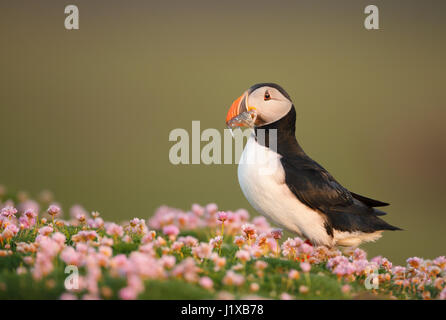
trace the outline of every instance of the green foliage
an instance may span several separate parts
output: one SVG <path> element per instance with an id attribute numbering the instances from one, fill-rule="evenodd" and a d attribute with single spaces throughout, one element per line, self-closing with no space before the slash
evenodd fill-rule
<path id="1" fill-rule="evenodd" d="M 243 262 L 236 258 L 237 246 L 233 244 L 232 236 L 225 236 L 220 255 L 226 258 L 226 265 L 218 271 L 213 261 L 204 259 L 198 265 L 201 269 L 200 276 L 206 276 L 212 279 L 214 286 L 212 290 L 206 290 L 196 283 L 192 283 L 180 278 L 169 277 L 168 279 L 150 280 L 144 280 L 145 290 L 137 297 L 141 299 L 210 299 L 218 297 L 218 293 L 222 291 L 228 292 L 236 298 L 241 298 L 254 295 L 265 298 L 277 299 L 281 298 L 281 294 L 286 293 L 297 299 L 324 299 L 377 298 L 370 291 L 366 290 L 363 283 L 365 279 L 358 277 L 352 282 L 347 282 L 343 279 L 339 279 L 326 268 L 325 263 L 313 264 L 310 273 L 306 274 L 300 269 L 300 262 L 281 258 L 268 257 L 258 259 L 267 263 L 266 269 L 258 270 L 256 266 L 257 259 L 253 259 Z M 57 299 L 65 292 L 64 283 L 67 276 L 65 272 L 65 264 L 58 257 L 53 261 L 54 269 L 50 274 L 38 280 L 34 279 L 32 275 L 32 267 L 27 265 L 23 259 L 26 255 L 35 258 L 35 253 L 24 254 L 16 251 L 17 242 L 33 242 L 36 236 L 36 232 L 32 231 L 20 231 L 15 238 L 11 239 L 10 245 L 11 255 L 0 256 L 0 299 Z M 127 285 L 127 280 L 123 275 L 110 274 L 107 268 L 102 268 L 102 276 L 98 282 L 101 298 L 119 299 L 119 291 Z M 128 255 L 132 252 L 138 251 L 141 241 L 140 236 L 131 235 L 131 242 L 125 242 L 116 238 L 113 247 L 113 255 L 123 254 Z M 383 286 L 380 291 L 381 297 L 385 297 L 391 294 L 398 298 L 422 298 L 408 290 L 404 291 L 397 286 L 389 284 Z M 237 273 L 245 277 L 245 282 L 241 286 L 225 285 L 223 280 L 228 271 L 235 268 Z M 57 227 L 57 231 L 62 232 L 67 237 L 66 244 L 73 245 L 72 236 L 80 231 L 82 227 Z M 208 229 L 182 232 L 180 236 L 190 235 L 207 242 L 210 236 Z M 184 258 L 193 256 L 191 249 L 185 246 L 180 253 L 174 253 L 178 264 Z M 299 278 L 294 280 L 288 278 L 288 272 L 293 269 L 298 270 L 300 274 Z M 438 294 L 438 289 L 428 286 L 427 290 L 434 296 Z M 251 286 L 252 282 L 260 286 L 258 291 L 252 293 Z M 343 291 L 342 287 L 348 283 L 350 291 Z M 80 275 L 85 275 L 86 271 L 83 266 L 80 270 Z M 162 254 L 161 247 L 156 250 L 159 258 Z M 99 234 L 103 235 L 103 230 L 98 230 Z M 85 292 L 76 294 L 81 297 Z"/>

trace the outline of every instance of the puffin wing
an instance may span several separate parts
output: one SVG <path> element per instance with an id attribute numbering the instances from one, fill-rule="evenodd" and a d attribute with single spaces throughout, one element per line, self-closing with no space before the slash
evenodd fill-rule
<path id="1" fill-rule="evenodd" d="M 390 204 L 388 203 L 372 199 L 352 192 L 350 192 L 353 197 L 358 200 L 371 207 L 380 207 L 387 206 Z"/>
<path id="2" fill-rule="evenodd" d="M 326 219 L 326 228 L 328 233 L 333 235 L 333 229 L 341 231 L 350 231 L 373 232 L 379 230 L 397 230 L 398 228 L 390 225 L 377 216 L 386 214 L 383 212 L 372 207 L 386 204 L 375 200 L 371 199 L 352 193 L 337 182 L 329 172 L 313 160 L 306 156 L 289 158 L 282 156 L 281 161 L 285 171 L 285 182 L 294 195 L 304 204 L 324 215 Z"/>
<path id="3" fill-rule="evenodd" d="M 309 207 L 316 210 L 324 211 L 334 207 L 347 207 L 352 205 L 354 201 L 352 194 L 335 180 L 330 173 L 314 161 L 306 157 L 302 157 L 290 158 L 282 157 L 281 162 L 285 171 L 285 181 L 290 189 L 300 201 Z"/>

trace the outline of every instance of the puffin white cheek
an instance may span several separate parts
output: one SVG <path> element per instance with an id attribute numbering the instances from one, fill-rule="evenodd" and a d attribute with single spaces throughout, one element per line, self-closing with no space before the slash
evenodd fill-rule
<path id="1" fill-rule="evenodd" d="M 263 107 L 260 113 L 263 120 L 268 123 L 271 122 L 278 120 L 284 116 L 288 112 L 290 108 L 281 104 L 272 104 L 265 107 Z"/>

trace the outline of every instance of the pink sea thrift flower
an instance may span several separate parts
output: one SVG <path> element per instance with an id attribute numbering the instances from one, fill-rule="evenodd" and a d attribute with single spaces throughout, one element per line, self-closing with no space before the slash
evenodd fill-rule
<path id="1" fill-rule="evenodd" d="M 202 216 L 203 215 L 205 210 L 201 205 L 197 204 L 193 204 L 191 208 L 192 212 L 193 213 L 198 216 Z"/>
<path id="2" fill-rule="evenodd" d="M 9 240 L 17 234 L 19 230 L 14 224 L 8 224 L 1 234 L 1 238 L 7 240 Z"/>
<path id="3" fill-rule="evenodd" d="M 255 265 L 256 269 L 263 270 L 267 268 L 268 264 L 267 262 L 261 260 L 257 260 L 259 261 L 256 261 Z"/>
<path id="4" fill-rule="evenodd" d="M 59 299 L 62 300 L 77 300 L 77 297 L 74 295 L 70 293 L 63 293 L 60 297 Z"/>
<path id="5" fill-rule="evenodd" d="M 308 256 L 312 254 L 313 250 L 313 246 L 310 245 L 306 243 L 304 243 L 300 245 L 299 249 L 301 254 L 302 254 L 308 258 Z"/>
<path id="6" fill-rule="evenodd" d="M 303 285 L 302 284 L 299 288 L 299 292 L 302 294 L 307 294 L 309 292 L 309 288 L 307 286 Z"/>
<path id="7" fill-rule="evenodd" d="M 445 288 L 440 292 L 439 297 L 439 299 L 442 300 L 446 300 L 446 288 Z"/>
<path id="8" fill-rule="evenodd" d="M 206 212 L 211 215 L 215 214 L 218 210 L 218 206 L 214 203 L 209 203 L 211 204 L 207 204 L 205 208 Z"/>
<path id="9" fill-rule="evenodd" d="M 60 207 L 59 207 L 56 205 L 50 205 L 48 209 L 47 208 L 47 213 L 53 217 L 53 218 L 58 215 L 61 211 Z"/>
<path id="10" fill-rule="evenodd" d="M 254 225 L 250 224 L 243 224 L 241 228 L 243 232 L 245 235 L 246 239 L 248 239 L 248 240 L 256 238 L 256 230 Z"/>
<path id="11" fill-rule="evenodd" d="M 248 251 L 244 250 L 239 250 L 238 252 L 237 250 L 236 257 L 243 262 L 245 262 L 249 261 L 251 257 L 250 258 L 250 253 Z"/>
<path id="12" fill-rule="evenodd" d="M 211 244 L 210 245 L 214 248 L 220 248 L 222 244 L 223 240 L 222 236 L 219 236 L 212 238 L 209 243 Z"/>
<path id="13" fill-rule="evenodd" d="M 212 253 L 212 246 L 206 243 L 199 243 L 201 244 L 197 246 L 192 248 L 192 253 L 197 257 L 201 259 L 209 259 Z"/>
<path id="14" fill-rule="evenodd" d="M 50 226 L 45 226 L 41 228 L 40 228 L 38 232 L 39 232 L 40 235 L 47 236 L 53 232 L 53 228 Z"/>
<path id="15" fill-rule="evenodd" d="M 280 299 L 283 300 L 292 300 L 293 298 L 290 294 L 286 293 L 282 293 L 280 296 Z"/>
<path id="16" fill-rule="evenodd" d="M 201 277 L 199 281 L 199 285 L 204 288 L 208 290 L 211 290 L 213 287 L 213 283 L 212 279 L 206 276 L 205 277 Z"/>
<path id="17" fill-rule="evenodd" d="M 350 293 L 351 289 L 351 286 L 347 284 L 346 284 L 342 286 L 341 289 L 342 293 L 346 294 Z"/>
<path id="18" fill-rule="evenodd" d="M 245 242 L 245 238 L 242 236 L 237 236 L 234 238 L 234 242 L 237 246 L 241 247 Z"/>
<path id="19" fill-rule="evenodd" d="M 283 234 L 283 233 L 282 229 L 278 228 L 277 229 L 273 229 L 271 232 L 271 236 L 272 235 L 274 239 L 278 240 L 282 238 Z"/>
<path id="20" fill-rule="evenodd" d="M 218 254 L 214 253 L 211 256 L 211 258 L 214 263 L 215 267 L 214 266 L 214 271 L 218 271 L 222 269 L 226 264 L 226 258 L 224 257 L 220 257 Z"/>
<path id="21" fill-rule="evenodd" d="M 37 218 L 37 214 L 35 210 L 30 208 L 29 208 L 24 211 L 24 215 L 27 219 L 32 220 L 30 219 L 35 219 Z"/>
<path id="22" fill-rule="evenodd" d="M 93 219 L 88 219 L 87 224 L 90 228 L 97 229 L 99 229 L 103 227 L 104 225 L 104 220 L 102 218 L 98 217 Z"/>
<path id="23" fill-rule="evenodd" d="M 301 262 L 300 265 L 301 268 L 304 273 L 306 273 L 310 272 L 311 268 L 311 264 L 307 262 Z"/>
<path id="24" fill-rule="evenodd" d="M 169 225 L 164 227 L 163 228 L 163 233 L 169 237 L 172 240 L 176 239 L 177 235 L 179 234 L 179 230 L 177 226 L 173 225 Z"/>
<path id="25" fill-rule="evenodd" d="M 176 259 L 175 257 L 170 255 L 166 255 L 161 257 L 160 262 L 164 268 L 170 269 L 174 267 L 175 265 Z"/>
<path id="26" fill-rule="evenodd" d="M 245 281 L 244 277 L 241 275 L 237 274 L 231 270 L 228 270 L 222 281 L 224 285 L 228 285 L 241 286 Z"/>
<path id="27" fill-rule="evenodd" d="M 10 218 L 13 217 L 17 213 L 17 209 L 11 206 L 7 206 L 0 210 L 0 215 L 6 218 Z"/>
<path id="28" fill-rule="evenodd" d="M 259 284 L 254 282 L 250 284 L 250 291 L 253 292 L 257 292 L 260 288 Z"/>
<path id="29" fill-rule="evenodd" d="M 75 250 L 72 246 L 68 246 L 61 252 L 60 257 L 67 265 L 71 265 L 80 266 L 82 265 L 83 257 L 83 255 Z"/>
<path id="30" fill-rule="evenodd" d="M 298 280 L 300 277 L 300 275 L 298 271 L 294 269 L 290 270 L 288 274 L 288 278 L 292 280 Z"/>
<path id="31" fill-rule="evenodd" d="M 66 236 L 60 232 L 57 232 L 52 235 L 52 239 L 56 241 L 60 246 L 62 246 L 64 245 L 66 240 Z"/>
<path id="32" fill-rule="evenodd" d="M 221 221 L 222 222 L 226 221 L 228 219 L 228 215 L 227 212 L 222 211 L 218 211 L 220 212 L 217 212 L 217 220 Z"/>
<path id="33" fill-rule="evenodd" d="M 241 221 L 245 222 L 249 220 L 249 212 L 247 210 L 243 209 L 239 209 L 233 213 L 237 216 L 238 216 Z"/>
<path id="34" fill-rule="evenodd" d="M 39 212 L 39 205 L 36 201 L 30 200 L 26 200 L 18 205 L 18 211 L 24 213 L 29 210 L 36 213 Z"/>
<path id="35" fill-rule="evenodd" d="M 114 223 L 110 223 L 106 225 L 106 233 L 111 236 L 116 237 L 122 237 L 124 233 L 122 226 L 120 226 Z"/>
<path id="36" fill-rule="evenodd" d="M 185 281 L 190 282 L 196 283 L 199 279 L 198 273 L 201 269 L 197 266 L 194 259 L 190 257 L 188 257 L 182 261 L 177 265 L 176 265 L 172 271 L 172 275 L 176 277 L 180 277 L 184 278 Z"/>
<path id="37" fill-rule="evenodd" d="M 74 205 L 70 208 L 69 213 L 70 217 L 77 220 L 81 220 L 78 218 L 82 217 L 84 221 L 88 216 L 88 212 L 80 205 Z"/>
<path id="38" fill-rule="evenodd" d="M 136 299 L 138 295 L 137 291 L 133 288 L 129 287 L 123 287 L 119 292 L 119 297 L 124 300 L 134 300 Z"/>
<path id="39" fill-rule="evenodd" d="M 179 237 L 178 240 L 179 242 L 183 242 L 186 246 L 191 247 L 197 246 L 199 241 L 195 237 L 191 236 L 187 236 L 185 237 Z"/>

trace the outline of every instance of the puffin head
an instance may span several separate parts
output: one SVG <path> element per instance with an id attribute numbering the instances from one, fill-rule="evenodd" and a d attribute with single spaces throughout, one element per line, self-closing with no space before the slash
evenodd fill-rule
<path id="1" fill-rule="evenodd" d="M 229 127 L 244 126 L 259 127 L 279 120 L 285 116 L 293 108 L 293 104 L 289 95 L 281 86 L 273 83 L 259 83 L 251 87 L 233 102 L 227 114 L 226 123 Z"/>

